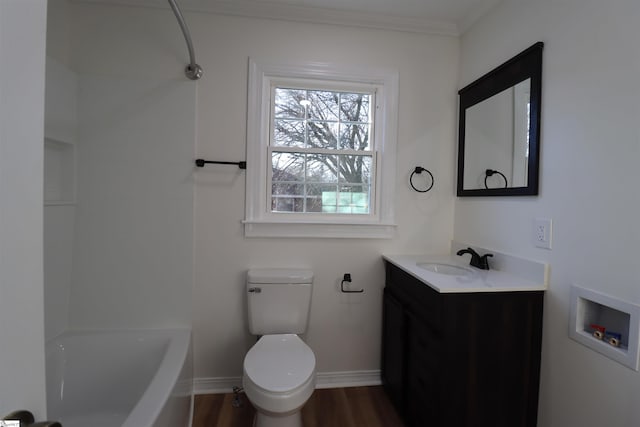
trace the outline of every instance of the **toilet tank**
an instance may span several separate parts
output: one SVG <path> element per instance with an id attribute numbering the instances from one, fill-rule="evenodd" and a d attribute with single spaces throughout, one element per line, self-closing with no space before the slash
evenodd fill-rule
<path id="1" fill-rule="evenodd" d="M 286 269 L 267 268 L 263 269 L 250 269 L 247 274 L 247 281 L 248 319 L 250 332 L 255 335 L 282 334 L 286 333 L 301 334 L 306 331 L 309 315 L 312 291 L 313 271 L 305 269 Z"/>

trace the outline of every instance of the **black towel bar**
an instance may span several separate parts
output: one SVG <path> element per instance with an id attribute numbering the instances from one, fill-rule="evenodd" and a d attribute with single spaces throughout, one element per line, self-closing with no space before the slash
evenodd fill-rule
<path id="1" fill-rule="evenodd" d="M 197 167 L 204 167 L 205 164 L 223 164 L 236 165 L 241 169 L 246 169 L 246 161 L 233 162 L 223 161 L 213 161 L 201 159 L 197 159 L 196 158 L 195 163 Z"/>

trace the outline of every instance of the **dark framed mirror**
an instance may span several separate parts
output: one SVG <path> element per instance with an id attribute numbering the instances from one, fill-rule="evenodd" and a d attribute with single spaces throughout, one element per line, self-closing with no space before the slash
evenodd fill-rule
<path id="1" fill-rule="evenodd" d="M 508 196 L 537 195 L 539 170 L 542 58 L 543 42 L 538 42 L 532 46 L 459 91 L 459 132 L 457 196 Z"/>

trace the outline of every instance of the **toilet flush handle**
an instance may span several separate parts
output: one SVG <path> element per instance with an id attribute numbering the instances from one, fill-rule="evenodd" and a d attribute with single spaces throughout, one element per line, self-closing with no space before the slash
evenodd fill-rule
<path id="1" fill-rule="evenodd" d="M 252 287 L 248 289 L 248 292 L 251 293 L 261 293 L 261 288 L 257 287 Z"/>

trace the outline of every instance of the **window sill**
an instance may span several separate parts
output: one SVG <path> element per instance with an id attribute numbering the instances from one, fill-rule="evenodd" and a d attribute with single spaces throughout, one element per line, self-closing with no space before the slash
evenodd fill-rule
<path id="1" fill-rule="evenodd" d="M 269 237 L 298 238 L 302 237 L 311 238 L 315 237 L 322 238 L 357 238 L 380 239 L 389 239 L 394 237 L 396 224 L 368 223 L 338 223 L 316 222 L 284 222 L 262 221 L 243 221 L 245 232 L 245 237 Z"/>

